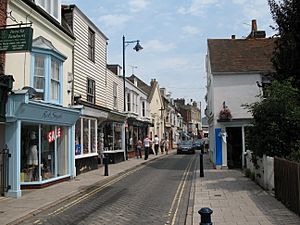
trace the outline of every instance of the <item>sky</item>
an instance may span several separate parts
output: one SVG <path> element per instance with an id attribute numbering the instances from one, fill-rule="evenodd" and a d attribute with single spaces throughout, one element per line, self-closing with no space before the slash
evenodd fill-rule
<path id="1" fill-rule="evenodd" d="M 173 98 L 184 98 L 187 104 L 192 100 L 202 105 L 202 114 L 206 104 L 204 99 L 206 92 L 206 78 L 205 59 L 207 51 L 207 39 L 229 38 L 234 34 L 238 38 L 244 38 L 251 32 L 251 20 L 256 18 L 258 30 L 265 30 L 268 38 L 275 33 L 270 26 L 274 26 L 267 0 L 151 0 L 61 0 L 65 4 L 75 4 L 108 38 L 108 64 L 118 64 L 122 67 L 122 36 L 124 35 L 126 41 L 132 41 L 139 40 L 143 50 L 138 52 L 133 50 L 134 43 L 126 46 L 125 55 L 126 77 L 133 73 L 150 86 L 150 80 L 155 78 L 158 82 L 160 87 L 166 88 Z"/>

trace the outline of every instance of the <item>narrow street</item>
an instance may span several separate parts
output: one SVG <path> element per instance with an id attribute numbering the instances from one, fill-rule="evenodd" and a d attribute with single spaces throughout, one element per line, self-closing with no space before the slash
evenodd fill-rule
<path id="1" fill-rule="evenodd" d="M 82 195 L 64 202 L 54 207 L 40 213 L 21 224 L 129 224 L 185 224 L 192 177 L 193 172 L 195 168 L 196 155 L 170 155 L 156 160 L 122 175 L 119 177 L 106 183 L 92 188 Z"/>

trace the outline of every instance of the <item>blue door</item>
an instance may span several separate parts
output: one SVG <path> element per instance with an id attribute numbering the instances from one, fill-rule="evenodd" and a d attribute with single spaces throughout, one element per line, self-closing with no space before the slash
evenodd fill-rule
<path id="1" fill-rule="evenodd" d="M 216 156 L 215 161 L 216 166 L 220 165 L 221 167 L 222 163 L 222 141 L 221 132 L 221 128 L 215 128 L 215 158 Z"/>

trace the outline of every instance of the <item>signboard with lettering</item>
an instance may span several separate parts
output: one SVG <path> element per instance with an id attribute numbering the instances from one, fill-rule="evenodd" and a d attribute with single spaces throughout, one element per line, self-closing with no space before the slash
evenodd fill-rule
<path id="1" fill-rule="evenodd" d="M 0 52 L 25 51 L 31 51 L 32 45 L 32 41 L 33 29 L 30 27 L 25 27 L 23 28 L 16 28 L 4 29 L 0 29 Z"/>

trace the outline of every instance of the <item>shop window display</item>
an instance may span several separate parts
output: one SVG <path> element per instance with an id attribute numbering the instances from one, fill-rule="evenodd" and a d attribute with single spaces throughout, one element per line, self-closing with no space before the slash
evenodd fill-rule
<path id="1" fill-rule="evenodd" d="M 23 128 L 22 127 L 21 138 L 22 136 L 21 147 L 21 181 L 26 182 L 38 181 L 39 179 L 39 167 L 38 169 L 39 161 L 39 157 L 38 159 L 39 151 L 39 147 L 38 126 L 27 126 Z"/>
<path id="2" fill-rule="evenodd" d="M 20 176 L 21 182 L 27 183 L 30 182 L 39 182 L 47 180 L 68 174 L 68 164 L 69 166 L 68 157 L 68 128 L 59 126 L 49 125 L 30 125 L 25 123 L 22 124 L 21 139 L 21 172 Z"/>
<path id="3" fill-rule="evenodd" d="M 108 123 L 103 126 L 104 137 L 104 150 L 121 150 L 122 148 L 122 124 L 120 123 Z"/>
<path id="4" fill-rule="evenodd" d="M 75 155 L 77 156 L 90 154 L 97 153 L 97 128 L 96 130 L 97 124 L 97 119 L 81 118 L 76 122 L 75 129 Z"/>

